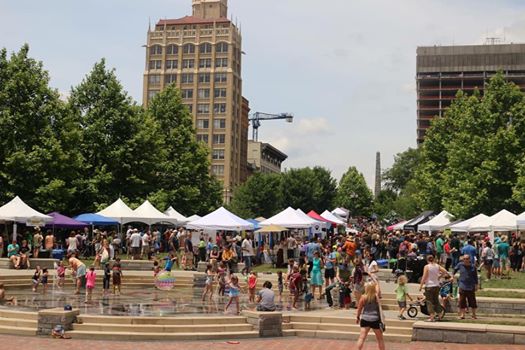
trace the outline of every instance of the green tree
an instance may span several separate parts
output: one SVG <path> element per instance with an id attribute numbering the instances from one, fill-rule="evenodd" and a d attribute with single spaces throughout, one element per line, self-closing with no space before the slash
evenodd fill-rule
<path id="1" fill-rule="evenodd" d="M 367 216 L 371 214 L 373 198 L 372 193 L 366 182 L 363 174 L 358 171 L 357 168 L 352 166 L 347 171 L 341 178 L 337 192 L 336 200 L 336 205 L 348 209 L 352 216 L 361 215 Z"/>
<path id="2" fill-rule="evenodd" d="M 294 208 L 300 208 L 306 211 L 312 210 L 321 211 L 331 208 L 336 194 L 336 184 L 329 171 L 321 167 L 307 168 L 292 169 L 282 174 L 281 191 L 283 198 L 283 202 L 284 206 L 291 206 Z"/>
<path id="3" fill-rule="evenodd" d="M 419 149 L 409 148 L 405 151 L 397 154 L 394 158 L 394 163 L 391 168 L 387 169 L 383 174 L 383 179 L 386 188 L 394 191 L 398 193 L 404 189 L 409 181 L 413 178 L 419 161 Z"/>
<path id="4" fill-rule="evenodd" d="M 525 102 L 523 93 L 512 83 L 507 83 L 502 75 L 498 74 L 489 81 L 483 95 L 477 92 L 470 97 L 460 93 L 442 118 L 436 120 L 430 128 L 422 148 L 420 162 L 415 178 L 415 184 L 418 190 L 416 196 L 419 206 L 435 210 L 445 209 L 459 217 L 468 217 L 479 213 L 492 214 L 503 208 L 513 211 L 519 210 L 524 203 L 519 202 L 523 195 L 521 172 L 521 163 L 525 156 Z"/>
<path id="5" fill-rule="evenodd" d="M 282 178 L 280 174 L 273 174 L 257 173 L 249 177 L 245 183 L 236 188 L 234 194 L 230 207 L 231 210 L 238 215 L 245 218 L 253 218 L 261 216 L 268 218 L 274 215 L 283 209 L 281 190 L 281 182 Z"/>
<path id="6" fill-rule="evenodd" d="M 157 136 L 159 128 L 153 119 L 137 106 L 123 89 L 114 72 L 106 68 L 105 59 L 95 64 L 92 70 L 78 86 L 72 89 L 69 101 L 69 107 L 74 115 L 77 126 L 81 133 L 79 147 L 86 162 L 82 168 L 83 177 L 78 185 L 79 195 L 77 199 L 82 210 L 94 210 L 98 203 L 110 203 L 120 196 L 128 197 L 131 201 L 140 201 L 157 188 L 156 177 L 157 164 L 162 158 L 162 143 Z"/>
<path id="7" fill-rule="evenodd" d="M 74 144 L 78 141 L 78 133 L 70 130 L 71 124 L 70 116 L 57 91 L 49 87 L 49 73 L 43 69 L 43 64 L 29 57 L 29 46 L 25 45 L 8 59 L 6 49 L 0 50 L 0 201 L 5 202 L 17 194 L 27 202 L 43 211 L 57 210 L 66 211 L 71 208 L 78 191 L 72 181 L 78 178 L 82 159 Z"/>
<path id="8" fill-rule="evenodd" d="M 196 140 L 191 114 L 182 103 L 180 93 L 174 85 L 170 85 L 151 100 L 147 114 L 159 125 L 156 135 L 163 142 L 162 161 L 158 164 L 155 185 L 159 189 L 150 195 L 150 200 L 160 208 L 166 208 L 170 205 L 176 205 L 178 210 L 188 215 L 196 213 L 205 214 L 218 207 L 222 200 L 221 187 L 217 180 L 209 173 L 209 152 L 207 146 Z"/>

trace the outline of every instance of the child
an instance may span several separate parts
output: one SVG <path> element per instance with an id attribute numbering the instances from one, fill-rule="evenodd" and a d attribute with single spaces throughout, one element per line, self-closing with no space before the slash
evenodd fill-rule
<path id="1" fill-rule="evenodd" d="M 225 295 L 226 281 L 225 277 L 226 275 L 226 268 L 224 262 L 221 262 L 219 265 L 217 272 L 219 284 L 218 294 L 219 296 L 223 296 Z"/>
<path id="2" fill-rule="evenodd" d="M 407 296 L 412 302 L 413 298 L 408 294 L 407 282 L 408 282 L 406 275 L 401 275 L 398 279 L 398 284 L 395 290 L 396 294 L 396 298 L 398 303 L 399 308 L 399 312 L 398 319 L 402 320 L 406 320 L 406 319 L 403 315 L 403 314 L 406 309 L 406 300 Z"/>
<path id="3" fill-rule="evenodd" d="M 283 275 L 282 271 L 278 271 L 277 273 L 278 279 L 278 285 L 279 301 L 282 302 L 282 296 L 284 287 L 283 280 Z"/>
<path id="4" fill-rule="evenodd" d="M 209 291 L 210 294 L 209 298 L 210 302 L 212 300 L 213 290 L 213 286 L 214 276 L 213 267 L 212 263 L 207 265 L 206 274 L 205 288 L 202 297 L 202 302 L 203 300 L 204 302 Z"/>
<path id="5" fill-rule="evenodd" d="M 113 265 L 112 271 L 113 283 L 113 294 L 118 295 L 120 295 L 121 291 L 121 281 L 123 274 L 122 275 L 122 270 L 120 262 L 120 258 L 116 258 L 115 262 Z"/>
<path id="6" fill-rule="evenodd" d="M 37 289 L 40 282 L 41 274 L 41 270 L 40 266 L 36 266 L 36 268 L 33 276 L 32 277 L 32 282 L 33 286 L 32 290 L 33 292 L 37 292 Z"/>
<path id="7" fill-rule="evenodd" d="M 449 303 L 449 302 L 452 298 L 453 286 L 452 280 L 450 275 L 445 275 L 444 279 L 440 286 L 440 292 L 439 290 L 440 298 L 441 306 L 442 306 L 444 310 L 451 309 L 448 307 Z"/>
<path id="8" fill-rule="evenodd" d="M 257 276 L 256 272 L 252 271 L 249 276 L 248 279 L 249 298 L 249 302 L 251 302 L 255 303 L 255 295 L 257 283 Z"/>
<path id="9" fill-rule="evenodd" d="M 8 298 L 6 298 L 5 293 L 4 284 L 0 282 L 0 305 L 7 304 L 16 304 L 16 301 L 14 297 Z"/>
<path id="10" fill-rule="evenodd" d="M 166 271 L 171 271 L 173 267 L 174 263 L 178 265 L 178 260 L 174 253 L 170 253 L 168 257 L 167 256 L 166 261 L 164 269 Z"/>
<path id="11" fill-rule="evenodd" d="M 297 310 L 297 302 L 299 297 L 299 293 L 301 288 L 302 281 L 302 277 L 300 273 L 299 272 L 299 268 L 298 266 L 294 266 L 292 271 L 294 272 L 288 277 L 288 282 L 290 294 L 290 298 L 294 301 L 290 303 L 293 310 Z"/>
<path id="12" fill-rule="evenodd" d="M 89 270 L 85 275 L 86 279 L 86 298 L 85 303 L 87 303 L 91 302 L 92 298 L 92 294 L 93 290 L 95 287 L 96 276 L 95 267 L 91 266 Z"/>
<path id="13" fill-rule="evenodd" d="M 236 314 L 240 314 L 239 299 L 240 289 L 238 277 L 234 275 L 231 275 L 228 285 L 229 285 L 229 295 L 230 299 L 225 308 L 225 312 L 227 312 L 232 303 L 235 302 L 236 310 Z"/>
<path id="14" fill-rule="evenodd" d="M 304 297 L 305 307 L 305 311 L 309 311 L 311 308 L 311 301 L 313 300 L 314 296 L 314 295 L 311 290 L 310 290 L 306 271 L 301 271 L 301 273 L 303 280 L 302 279 Z"/>
<path id="15" fill-rule="evenodd" d="M 110 263 L 105 263 L 104 266 L 103 288 L 103 295 L 107 295 L 109 292 L 111 276 L 111 270 L 109 264 Z"/>
<path id="16" fill-rule="evenodd" d="M 43 293 L 44 295 L 47 291 L 48 281 L 48 269 L 46 268 L 45 267 L 42 271 L 41 283 L 43 287 Z"/>
<path id="17" fill-rule="evenodd" d="M 155 260 L 153 264 L 154 265 L 153 270 L 154 277 L 155 277 L 159 274 L 161 270 L 158 260 Z M 167 266 L 167 263 L 166 264 Z"/>
<path id="18" fill-rule="evenodd" d="M 66 269 L 65 269 L 63 261 L 60 261 L 57 267 L 57 272 L 56 270 L 57 278 L 57 284 L 59 288 L 63 288 L 65 280 L 65 273 Z"/>

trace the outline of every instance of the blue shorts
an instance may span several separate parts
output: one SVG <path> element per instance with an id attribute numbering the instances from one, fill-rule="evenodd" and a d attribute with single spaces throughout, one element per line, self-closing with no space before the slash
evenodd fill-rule
<path id="1" fill-rule="evenodd" d="M 77 269 L 76 273 L 76 277 L 78 278 L 82 277 L 86 275 L 86 266 L 84 265 L 80 265 Z"/>

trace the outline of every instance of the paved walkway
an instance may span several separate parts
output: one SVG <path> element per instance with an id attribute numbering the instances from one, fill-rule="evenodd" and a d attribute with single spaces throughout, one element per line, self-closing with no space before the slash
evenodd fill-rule
<path id="1" fill-rule="evenodd" d="M 222 350 L 226 349 L 239 350 L 312 350 L 349 350 L 356 349 L 354 342 L 323 339 L 295 338 L 276 338 L 240 341 L 229 343 L 225 341 L 193 342 L 131 342 L 76 340 L 57 340 L 49 338 L 10 336 L 0 335 L 0 350 L 24 349 L 55 350 L 59 347 L 80 350 L 134 350 L 138 349 L 145 350 L 184 350 L 188 349 L 195 350 Z M 514 350 L 523 349 L 523 345 L 478 345 L 452 344 L 420 342 L 416 343 L 386 343 L 386 350 L 429 350 L 433 349 L 448 350 Z M 377 345 L 373 343 L 366 343 L 365 350 L 377 349 Z"/>

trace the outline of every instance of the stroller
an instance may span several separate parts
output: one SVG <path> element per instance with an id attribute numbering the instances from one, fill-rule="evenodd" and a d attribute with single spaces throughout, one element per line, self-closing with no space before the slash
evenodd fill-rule
<path id="1" fill-rule="evenodd" d="M 416 301 L 409 304 L 409 308 L 407 310 L 407 315 L 412 318 L 415 318 L 418 314 L 418 308 L 420 309 L 421 313 L 425 315 L 429 315 L 428 309 L 426 305 L 426 301 L 423 297 L 422 299 L 418 298 Z M 445 316 L 446 312 L 446 311 L 443 307 L 441 313 L 436 318 L 441 319 Z"/>

